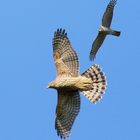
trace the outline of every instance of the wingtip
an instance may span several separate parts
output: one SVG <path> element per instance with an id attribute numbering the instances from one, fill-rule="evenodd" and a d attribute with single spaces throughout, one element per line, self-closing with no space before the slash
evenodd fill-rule
<path id="1" fill-rule="evenodd" d="M 90 53 L 89 59 L 90 61 L 94 61 L 95 57 L 95 55 L 91 54 Z"/>
<path id="2" fill-rule="evenodd" d="M 67 36 L 66 30 L 62 28 L 57 28 L 57 29 L 54 33 L 55 37 L 57 35 L 59 35 Z"/>
<path id="3" fill-rule="evenodd" d="M 115 6 L 117 4 L 117 0 L 111 0 L 109 3 L 109 5 Z"/>

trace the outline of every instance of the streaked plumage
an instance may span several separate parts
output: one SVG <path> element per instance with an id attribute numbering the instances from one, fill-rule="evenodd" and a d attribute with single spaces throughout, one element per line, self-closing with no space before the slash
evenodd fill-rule
<path id="1" fill-rule="evenodd" d="M 55 127 L 57 131 L 57 134 L 61 136 L 60 137 L 65 139 L 66 138 L 70 135 L 72 126 L 75 120 L 75 119 L 79 112 L 80 108 L 80 96 L 79 91 L 83 91 L 83 95 L 85 95 L 90 101 L 94 103 L 100 99 L 106 87 L 106 80 L 104 75 L 98 65 L 94 65 L 81 75 L 79 73 L 79 64 L 78 57 L 76 53 L 71 46 L 70 42 L 65 31 L 66 30 L 58 29 L 55 33 L 54 35 L 53 42 L 54 61 L 56 66 L 56 70 L 57 74 L 56 79 L 48 84 L 48 87 L 56 89 L 58 94 L 58 101 L 56 109 L 56 118 Z"/>
<path id="2" fill-rule="evenodd" d="M 108 5 L 105 12 L 104 13 L 103 18 L 102 16 L 102 21 L 101 25 L 99 29 L 98 35 L 97 36 L 93 42 L 92 47 L 90 53 L 90 60 L 94 60 L 95 57 L 97 52 L 103 43 L 104 39 L 105 41 L 106 35 L 109 35 L 120 36 L 121 31 L 120 33 L 120 31 L 113 30 L 110 28 L 113 16 L 114 7 L 115 7 L 117 0 L 111 0 Z"/>

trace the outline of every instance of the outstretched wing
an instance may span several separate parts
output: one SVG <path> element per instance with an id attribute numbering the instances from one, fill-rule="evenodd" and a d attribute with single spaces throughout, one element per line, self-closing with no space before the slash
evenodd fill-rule
<path id="1" fill-rule="evenodd" d="M 97 36 L 92 45 L 92 47 L 90 52 L 90 56 L 89 56 L 91 61 L 94 60 L 95 57 L 97 52 L 101 46 L 106 36 L 104 33 L 99 32 Z"/>
<path id="2" fill-rule="evenodd" d="M 58 102 L 56 110 L 56 118 L 55 127 L 57 131 L 57 134 L 61 136 L 60 137 L 65 139 L 67 137 L 70 135 L 71 129 L 75 119 L 79 112 L 80 108 L 80 96 L 78 91 L 70 91 L 58 90 Z"/>
<path id="3" fill-rule="evenodd" d="M 116 4 L 117 0 L 111 0 L 107 6 L 107 7 L 102 19 L 102 25 L 106 27 L 110 27 L 113 16 L 113 13 L 114 7 Z"/>
<path id="4" fill-rule="evenodd" d="M 79 72 L 79 64 L 78 57 L 76 53 L 71 46 L 70 42 L 67 36 L 67 33 L 65 33 L 65 30 L 59 29 L 58 28 L 54 35 L 53 42 L 53 47 L 54 55 L 53 53 L 55 63 L 56 65 L 57 76 L 78 76 Z"/>

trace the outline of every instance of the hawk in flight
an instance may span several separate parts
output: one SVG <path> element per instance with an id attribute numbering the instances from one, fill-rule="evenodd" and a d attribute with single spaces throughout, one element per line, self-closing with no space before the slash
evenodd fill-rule
<path id="1" fill-rule="evenodd" d="M 57 134 L 62 138 L 64 139 L 68 137 L 70 135 L 71 129 L 77 115 L 78 115 L 80 108 L 80 96 L 79 92 L 81 91 L 85 97 L 87 97 L 91 102 L 95 103 L 100 100 L 105 90 L 106 86 L 106 80 L 104 75 L 99 66 L 95 64 L 86 71 L 81 75 L 79 73 L 79 64 L 78 57 L 76 53 L 72 47 L 70 42 L 65 31 L 66 30 L 58 29 L 57 30 L 54 34 L 53 43 L 53 50 L 54 62 L 56 66 L 56 79 L 48 84 L 48 88 L 53 88 L 57 90 L 58 98 L 58 100 L 56 110 L 56 114 L 55 129 L 57 130 Z"/>
<path id="2" fill-rule="evenodd" d="M 110 28 L 113 16 L 113 11 L 116 4 L 117 0 L 111 0 L 107 6 L 106 11 L 105 11 L 102 19 L 102 23 L 99 29 L 98 34 L 92 45 L 92 47 L 90 53 L 90 60 L 94 60 L 96 54 L 98 50 L 101 46 L 106 37 L 106 35 L 109 35 L 120 36 L 120 33 L 122 32 L 114 30 Z"/>

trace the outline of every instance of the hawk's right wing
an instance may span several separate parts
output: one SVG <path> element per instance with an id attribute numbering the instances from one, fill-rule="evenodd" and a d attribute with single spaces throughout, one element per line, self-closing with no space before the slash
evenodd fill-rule
<path id="1" fill-rule="evenodd" d="M 60 76 L 60 77 L 63 76 L 67 77 L 68 76 L 78 76 L 79 74 L 79 64 L 78 57 L 76 53 L 73 48 L 72 48 L 69 40 L 67 36 L 67 33 L 65 33 L 65 30 L 59 29 L 55 32 L 53 40 L 53 44 L 54 60 L 56 65 L 57 77 Z"/>
<path id="2" fill-rule="evenodd" d="M 99 32 L 97 36 L 92 45 L 92 47 L 90 53 L 90 54 L 89 58 L 90 56 L 90 60 L 94 60 L 95 56 L 97 52 L 101 46 L 106 36 L 104 33 Z"/>
<path id="3" fill-rule="evenodd" d="M 111 0 L 107 6 L 106 11 L 104 13 L 102 20 L 102 25 L 106 27 L 110 27 L 112 21 L 113 15 L 114 6 L 116 5 L 117 0 Z"/>
<path id="4" fill-rule="evenodd" d="M 66 138 L 70 135 L 71 129 L 77 115 L 78 115 L 80 108 L 80 95 L 78 91 L 70 91 L 62 90 L 58 90 L 58 101 L 56 110 L 56 114 L 55 129 L 57 130 L 57 134 L 61 136 L 60 137 L 65 139 Z"/>

